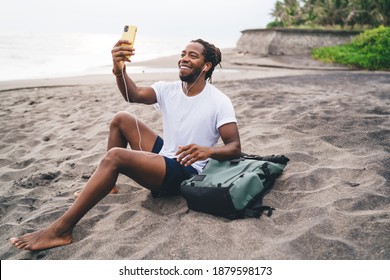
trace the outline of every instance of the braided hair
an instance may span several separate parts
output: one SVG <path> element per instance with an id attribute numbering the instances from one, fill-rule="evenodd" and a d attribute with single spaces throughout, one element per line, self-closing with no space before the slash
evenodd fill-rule
<path id="1" fill-rule="evenodd" d="M 211 82 L 212 82 L 212 74 L 216 66 L 219 65 L 222 67 L 221 65 L 222 55 L 220 49 L 213 45 L 201 39 L 195 39 L 197 40 L 192 40 L 191 42 L 195 43 L 199 43 L 204 46 L 204 50 L 203 54 L 205 58 L 205 62 L 209 62 L 213 65 L 212 66 L 206 74 L 205 78 Z"/>

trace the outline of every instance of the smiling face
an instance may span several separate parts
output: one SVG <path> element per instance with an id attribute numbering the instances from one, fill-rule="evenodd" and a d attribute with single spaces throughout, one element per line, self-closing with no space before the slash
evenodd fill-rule
<path id="1" fill-rule="evenodd" d="M 179 71 L 179 76 L 182 81 L 189 83 L 194 83 L 202 73 L 202 69 L 204 68 L 205 64 L 204 51 L 204 47 L 200 43 L 196 43 L 192 42 L 182 51 L 180 60 L 178 61 Z"/>

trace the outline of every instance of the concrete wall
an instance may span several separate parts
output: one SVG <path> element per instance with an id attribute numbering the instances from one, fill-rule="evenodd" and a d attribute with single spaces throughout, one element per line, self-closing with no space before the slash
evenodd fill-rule
<path id="1" fill-rule="evenodd" d="M 359 31 L 329 30 L 294 29 L 252 29 L 242 31 L 242 34 L 237 43 L 237 48 L 239 52 L 264 56 L 271 55 L 285 55 L 310 54 L 312 48 L 325 46 L 342 44 L 351 42 L 353 37 L 360 33 Z"/>

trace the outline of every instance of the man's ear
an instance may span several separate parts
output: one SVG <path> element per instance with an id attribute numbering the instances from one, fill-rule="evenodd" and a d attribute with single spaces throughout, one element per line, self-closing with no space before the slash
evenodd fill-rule
<path id="1" fill-rule="evenodd" d="M 202 71 L 206 71 L 206 72 L 211 69 L 212 65 L 210 62 L 207 62 L 203 69 L 202 70 Z"/>

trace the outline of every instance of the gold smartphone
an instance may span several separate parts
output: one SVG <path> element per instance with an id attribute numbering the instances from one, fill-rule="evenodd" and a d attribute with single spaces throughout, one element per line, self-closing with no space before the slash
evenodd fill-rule
<path id="1" fill-rule="evenodd" d="M 137 30 L 137 27 L 133 25 L 125 25 L 124 28 L 121 40 L 125 40 L 129 41 L 129 44 L 122 44 L 124 45 L 128 45 L 132 47 L 134 47 L 134 43 Z M 130 57 L 129 55 L 128 58 Z"/>

